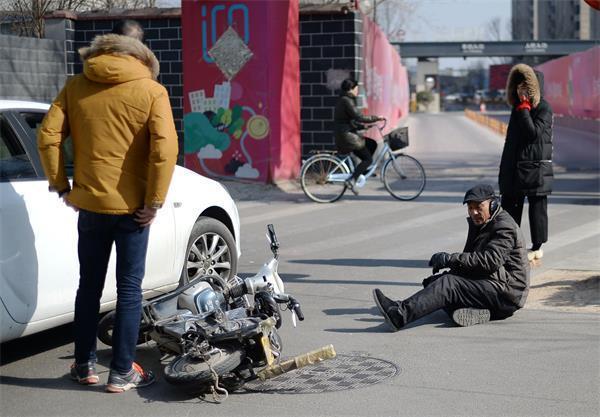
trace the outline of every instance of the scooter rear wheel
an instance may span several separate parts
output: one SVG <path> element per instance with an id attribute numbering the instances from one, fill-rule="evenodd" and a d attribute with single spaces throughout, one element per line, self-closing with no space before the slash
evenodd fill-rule
<path id="1" fill-rule="evenodd" d="M 187 384 L 194 383 L 199 384 L 212 382 L 214 377 L 210 367 L 220 376 L 228 373 L 232 371 L 240 365 L 244 356 L 244 351 L 238 347 L 230 346 L 224 346 L 219 348 L 221 352 L 212 355 L 208 361 L 191 357 L 187 355 L 181 355 L 177 357 L 166 366 L 164 370 L 165 378 L 168 382 L 175 384 Z"/>
<path id="2" fill-rule="evenodd" d="M 113 333 L 116 315 L 116 311 L 113 310 L 107 314 L 99 321 L 98 326 L 98 331 L 97 335 L 99 340 L 103 343 L 109 346 L 113 346 Z M 143 321 L 140 325 L 140 328 L 137 343 L 137 345 L 144 344 L 147 340 L 146 330 Z"/>

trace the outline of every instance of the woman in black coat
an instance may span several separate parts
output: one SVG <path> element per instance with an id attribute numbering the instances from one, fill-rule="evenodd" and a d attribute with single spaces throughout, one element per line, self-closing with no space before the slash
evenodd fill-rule
<path id="1" fill-rule="evenodd" d="M 532 243 L 532 247 L 528 254 L 529 260 L 538 259 L 544 256 L 540 246 L 548 240 L 547 196 L 552 192 L 553 175 L 552 160 L 552 137 L 553 115 L 550 105 L 542 98 L 543 86 L 543 74 L 524 64 L 518 64 L 512 68 L 509 74 L 506 91 L 508 103 L 512 109 L 499 171 L 499 185 L 502 196 L 502 206 L 520 226 L 525 196 L 529 203 L 529 218 Z"/>
<path id="2" fill-rule="evenodd" d="M 364 173 L 373 162 L 372 157 L 377 145 L 375 141 L 365 138 L 357 133 L 362 127 L 359 123 L 371 123 L 384 119 L 378 116 L 366 116 L 361 114 L 357 108 L 356 103 L 356 98 L 358 94 L 358 84 L 355 80 L 349 79 L 345 79 L 341 85 L 341 94 L 334 111 L 334 129 L 336 147 L 340 153 L 353 153 L 362 160 L 356 167 L 351 178 L 347 181 L 347 185 L 356 195 L 357 193 L 354 187 L 359 176 Z"/>

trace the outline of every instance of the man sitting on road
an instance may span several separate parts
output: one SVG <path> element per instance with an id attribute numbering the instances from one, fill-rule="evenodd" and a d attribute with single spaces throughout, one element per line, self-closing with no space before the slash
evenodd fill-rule
<path id="1" fill-rule="evenodd" d="M 463 252 L 450 254 L 445 252 L 434 253 L 429 262 L 434 274 L 423 281 L 424 289 L 403 301 L 394 301 L 388 298 L 378 289 L 373 290 L 374 300 L 385 319 L 395 332 L 407 324 L 439 309 L 445 309 L 459 326 L 468 326 L 507 318 L 524 305 L 529 289 L 529 266 L 526 249 L 521 230 L 510 215 L 502 209 L 491 185 L 483 184 L 474 187 L 466 192 L 463 203 L 468 205 L 469 225 L 467 240 Z M 450 267 L 450 271 L 435 275 L 439 270 Z"/>

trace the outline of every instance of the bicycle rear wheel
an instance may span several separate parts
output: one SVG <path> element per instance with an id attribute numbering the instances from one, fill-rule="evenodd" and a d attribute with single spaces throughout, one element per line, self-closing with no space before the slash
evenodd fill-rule
<path id="1" fill-rule="evenodd" d="M 393 158 L 389 158 L 386 162 L 383 169 L 383 181 L 385 186 L 388 191 L 394 198 L 405 201 L 412 200 L 418 197 L 422 192 L 425 187 L 426 181 L 425 171 L 419 161 L 412 157 L 404 154 L 399 154 Z"/>
<path id="2" fill-rule="evenodd" d="M 321 203 L 331 203 L 336 201 L 341 198 L 347 188 L 344 181 L 350 174 L 348 167 L 339 158 L 329 155 L 318 155 L 307 160 L 302 169 L 301 174 L 301 185 L 303 190 L 307 197 L 316 202 Z"/>

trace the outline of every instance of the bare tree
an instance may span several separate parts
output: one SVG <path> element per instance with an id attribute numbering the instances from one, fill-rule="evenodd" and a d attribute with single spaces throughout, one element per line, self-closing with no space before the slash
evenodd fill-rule
<path id="1" fill-rule="evenodd" d="M 499 41 L 503 40 L 503 36 L 501 22 L 501 17 L 494 17 L 488 22 L 486 27 L 489 39 L 495 41 Z"/>
<path id="2" fill-rule="evenodd" d="M 374 22 L 379 25 L 390 41 L 402 41 L 413 17 L 418 7 L 418 0 L 360 0 L 361 9 L 367 14 L 371 16 Z"/>
<path id="3" fill-rule="evenodd" d="M 137 9 L 147 7 L 155 7 L 157 0 L 0 0 L 0 23 L 4 25 L 11 24 L 13 33 L 22 36 L 31 36 L 40 38 L 44 36 L 44 17 L 46 14 L 56 10 L 80 11 L 98 9 Z"/>
<path id="4" fill-rule="evenodd" d="M 508 36 L 505 36 L 502 25 L 502 19 L 499 17 L 494 17 L 487 23 L 486 28 L 487 36 L 489 40 L 494 41 L 501 41 L 505 40 L 510 39 L 511 35 L 510 28 L 508 31 Z M 512 59 L 505 57 L 495 57 L 490 59 L 491 63 L 496 64 L 510 63 Z M 506 30 L 510 25 L 510 20 L 508 20 L 508 26 L 504 26 Z"/>

